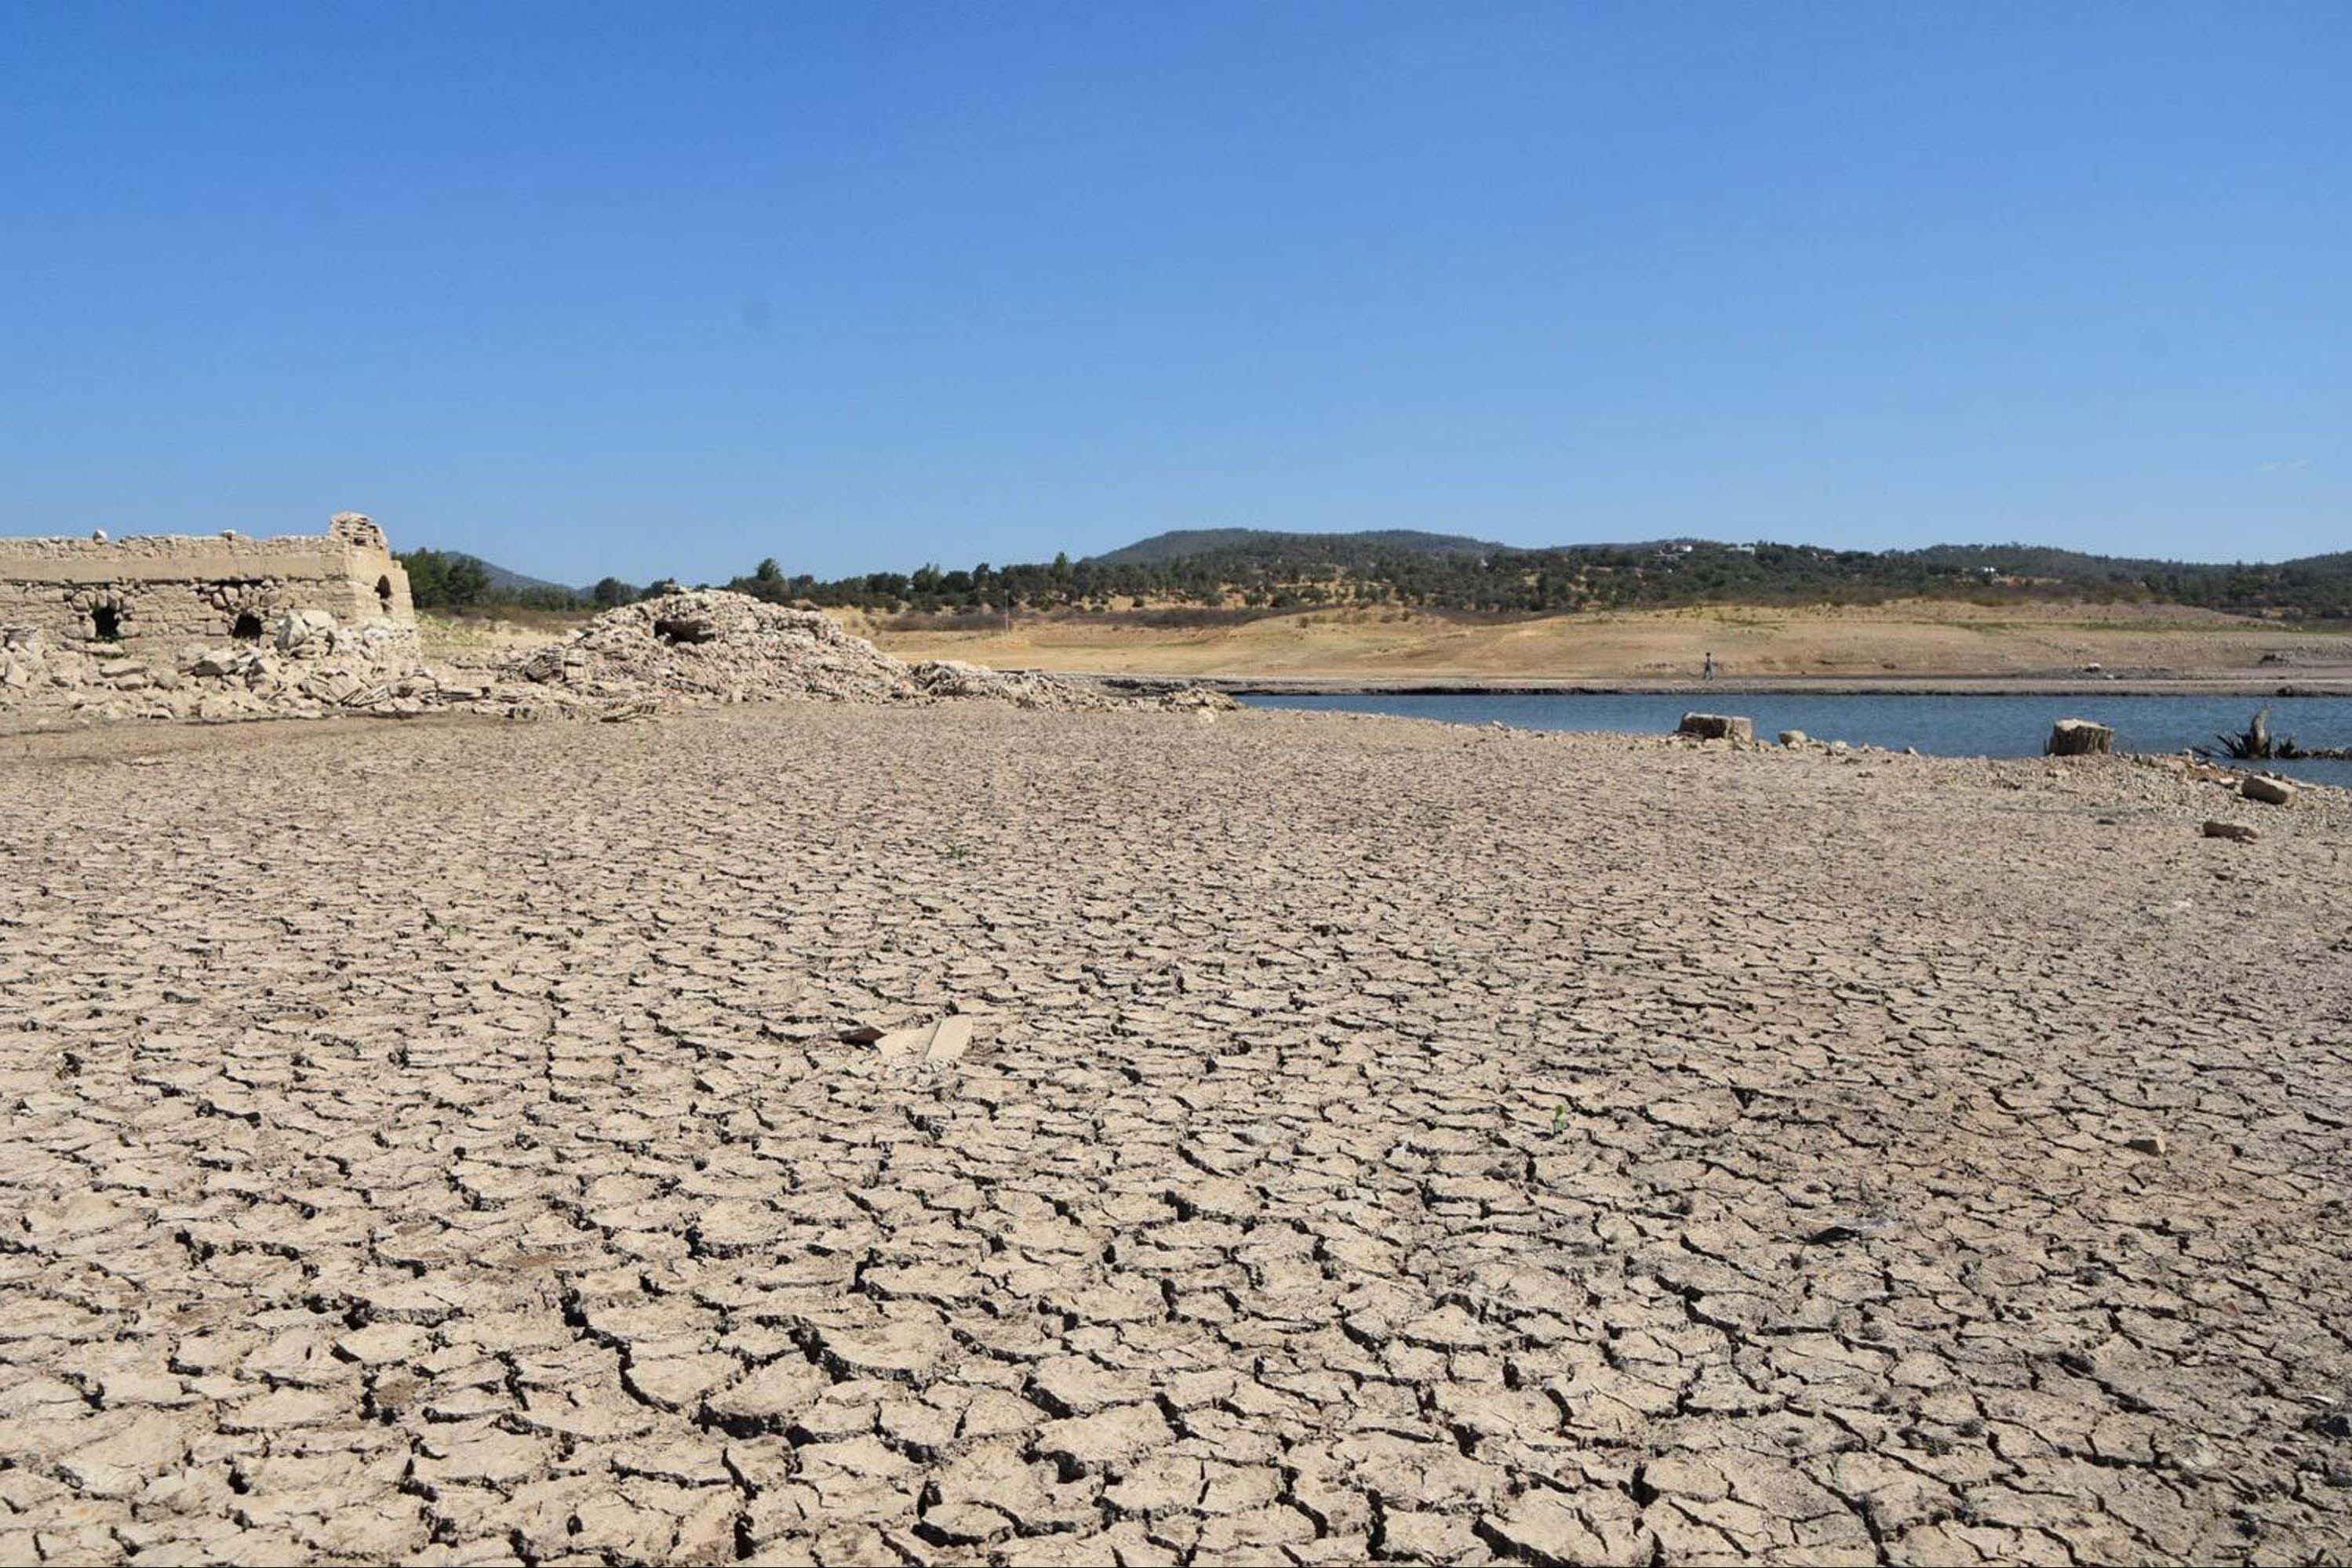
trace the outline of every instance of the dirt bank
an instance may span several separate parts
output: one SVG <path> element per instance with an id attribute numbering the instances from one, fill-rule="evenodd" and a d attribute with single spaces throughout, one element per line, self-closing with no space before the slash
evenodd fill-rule
<path id="1" fill-rule="evenodd" d="M 1278 616 L 1227 626 L 1177 631 L 1129 617 L 1019 620 L 1011 631 L 936 632 L 887 620 L 856 623 L 900 657 L 956 657 L 1008 668 L 1308 683 L 1438 681 L 1511 684 L 1557 680 L 1625 687 L 1696 680 L 1709 652 L 1727 678 L 1771 683 L 1819 677 L 1906 682 L 1983 679 L 2068 682 L 2115 674 L 2135 681 L 2223 678 L 2270 690 L 2288 682 L 2352 682 L 2352 632 L 2299 630 L 2280 623 L 2165 606 L 2066 605 L 1981 606 L 1925 601 L 1870 608 L 1730 608 L 1486 621 L 1405 611 L 1329 612 Z"/>

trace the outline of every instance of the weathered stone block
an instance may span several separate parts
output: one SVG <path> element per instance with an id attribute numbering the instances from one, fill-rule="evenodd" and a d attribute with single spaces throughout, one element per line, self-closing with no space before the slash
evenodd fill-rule
<path id="1" fill-rule="evenodd" d="M 1752 742 L 1754 737 L 1752 719 L 1747 716 L 1694 713 L 1685 713 L 1676 733 L 1700 737 L 1729 739 L 1741 742 Z"/>

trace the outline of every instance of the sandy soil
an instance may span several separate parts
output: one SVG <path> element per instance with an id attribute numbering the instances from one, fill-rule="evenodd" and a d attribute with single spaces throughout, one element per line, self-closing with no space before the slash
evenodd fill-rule
<path id="1" fill-rule="evenodd" d="M 1711 650 L 1727 676 L 2046 676 L 2074 674 L 2089 664 L 2134 674 L 2228 673 L 2283 677 L 2352 675 L 2352 632 L 2296 631 L 2275 623 L 2167 606 L 2028 605 L 1986 608 L 1939 601 L 1868 608 L 1727 609 L 1570 616 L 1484 624 L 1414 612 L 1335 612 L 1273 617 L 1235 626 L 1185 632 L 1100 620 L 1018 622 L 1011 633 L 905 631 L 885 618 L 859 627 L 900 657 L 951 657 L 995 665 L 1074 672 L 1231 677 L 1690 679 Z"/>
<path id="2" fill-rule="evenodd" d="M 353 724 L 119 730 L 14 739 L 0 755 L 0 1548 L 14 1561 L 1655 1562 L 2278 1562 L 2333 1558 L 2351 1536 L 2352 804 L 2330 790 L 2265 809 L 2150 767 L 1781 754 L 1312 715 L 1028 714 L 971 703 L 921 710 L 735 709 L 645 725 Z M 2251 846 L 2200 838 L 2209 815 L 2260 823 Z"/>
<path id="3" fill-rule="evenodd" d="M 495 664 L 502 655 L 539 648 L 559 641 L 592 618 L 587 613 L 563 614 L 548 612 L 520 612 L 521 619 L 454 617 L 421 612 L 417 618 L 419 643 L 426 659 L 467 668 Z"/>

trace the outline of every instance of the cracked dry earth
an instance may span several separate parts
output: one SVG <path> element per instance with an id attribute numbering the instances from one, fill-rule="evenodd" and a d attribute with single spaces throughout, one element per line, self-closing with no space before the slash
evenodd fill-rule
<path id="1" fill-rule="evenodd" d="M 2352 1525 L 2347 1124 L 2352 1118 L 2352 811 L 2326 790 L 2267 813 L 2252 846 L 2199 839 L 2217 792 L 2145 768 L 1791 755 L 1319 716 L 1027 713 L 967 704 L 905 712 L 809 706 L 707 713 L 656 726 L 422 726 L 123 731 L 13 742 L 0 766 L 0 1552 L 10 1561 L 805 1562 L 2279 1562 L 2340 1557 Z M 953 1061 L 876 1045 L 955 1012 L 973 1031 Z"/>

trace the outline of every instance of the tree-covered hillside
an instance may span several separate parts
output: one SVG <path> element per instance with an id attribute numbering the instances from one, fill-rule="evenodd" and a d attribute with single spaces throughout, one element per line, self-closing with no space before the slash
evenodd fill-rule
<path id="1" fill-rule="evenodd" d="M 1463 536 L 1400 529 L 1324 534 L 1240 528 L 1166 531 L 1088 559 L 1085 564 L 1106 567 L 1158 565 L 1199 556 L 1274 562 L 1341 564 L 1401 554 L 1481 555 L 1507 548 Z"/>
<path id="2" fill-rule="evenodd" d="M 2031 546 L 1942 546 L 1910 551 L 1847 550 L 1767 542 L 1738 545 L 1699 540 L 1518 549 L 1430 534 L 1299 535 L 1235 530 L 1167 536 L 1092 559 L 948 570 L 928 565 L 912 573 L 877 572 L 829 581 L 787 574 L 774 560 L 728 586 L 772 599 L 887 612 L 940 612 L 1068 609 L 1245 613 L 1336 605 L 1399 605 L 1475 612 L 1541 613 L 1714 603 L 1853 604 L 1917 597 L 2009 603 L 2047 599 L 2171 603 L 2302 619 L 2352 619 L 2352 552 L 2273 564 L 2211 564 L 2109 558 Z M 1163 541 L 1192 538 L 1228 541 L 1191 553 L 1161 555 Z"/>
<path id="3" fill-rule="evenodd" d="M 1518 549 L 1449 535 L 1401 530 L 1318 535 L 1230 528 L 1164 534 L 1089 559 L 877 572 L 828 580 L 790 572 L 774 559 L 724 585 L 772 601 L 936 614 L 1053 611 L 1124 612 L 1199 621 L 1324 606 L 1402 606 L 1471 612 L 1520 614 L 1704 604 L 1859 604 L 1916 597 L 1996 603 L 2051 600 L 2170 603 L 2303 620 L 2352 619 L 2352 551 L 2278 563 L 2200 563 L 2108 557 L 2032 545 L 1947 545 L 1909 551 L 1839 550 L 1803 545 L 1681 540 Z M 462 552 L 423 550 L 403 553 L 421 610 L 604 609 L 674 585 L 641 589 L 608 577 L 584 592 L 517 578 Z"/>

